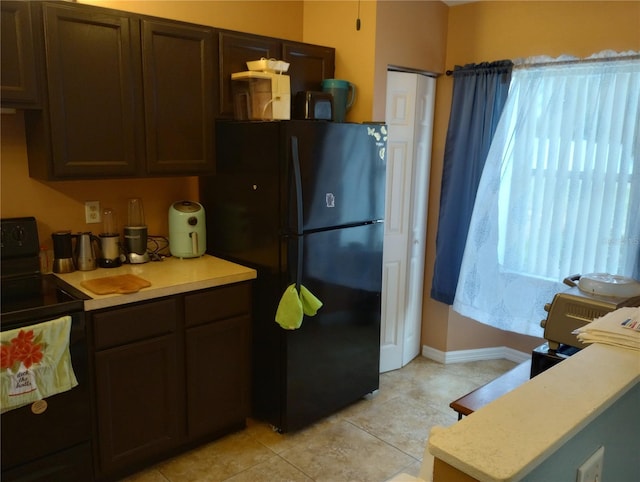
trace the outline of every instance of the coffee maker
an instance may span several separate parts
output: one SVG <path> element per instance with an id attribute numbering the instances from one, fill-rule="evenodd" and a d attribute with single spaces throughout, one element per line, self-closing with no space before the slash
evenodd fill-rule
<path id="1" fill-rule="evenodd" d="M 132 264 L 139 264 L 149 262 L 150 258 L 147 247 L 147 241 L 148 231 L 145 222 L 142 200 L 138 198 L 133 198 L 128 200 L 128 220 L 127 224 L 124 228 L 124 233 L 126 253 L 127 260 Z"/>
<path id="2" fill-rule="evenodd" d="M 117 225 L 116 212 L 110 208 L 105 208 L 102 213 L 103 223 L 103 231 L 98 235 L 101 253 L 98 262 L 99 267 L 110 268 L 121 266 L 122 260 L 120 253 L 120 236 Z"/>

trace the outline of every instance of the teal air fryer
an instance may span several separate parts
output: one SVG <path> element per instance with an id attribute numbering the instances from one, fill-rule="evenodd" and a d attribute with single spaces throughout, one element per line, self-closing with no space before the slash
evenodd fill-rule
<path id="1" fill-rule="evenodd" d="M 206 248 L 206 231 L 205 212 L 203 206 L 197 202 L 187 201 L 179 201 L 173 203 L 169 209 L 169 245 L 172 256 L 180 258 L 190 258 L 199 257 L 205 254 Z"/>

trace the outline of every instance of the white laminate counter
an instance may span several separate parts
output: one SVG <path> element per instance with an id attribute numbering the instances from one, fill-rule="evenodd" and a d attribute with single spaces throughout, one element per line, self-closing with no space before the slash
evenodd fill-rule
<path id="1" fill-rule="evenodd" d="M 55 275 L 92 299 L 84 301 L 85 310 L 88 311 L 166 296 L 254 279 L 258 273 L 253 269 L 207 255 L 197 258 L 180 259 L 173 257 L 166 258 L 162 261 L 152 262 L 141 264 L 126 264 L 116 268 L 100 268 L 90 271 L 75 271 L 70 273 Z M 123 274 L 133 274 L 150 282 L 151 286 L 130 294 L 118 294 L 98 295 L 83 287 L 81 281 Z"/>
<path id="2" fill-rule="evenodd" d="M 428 449 L 432 455 L 460 471 L 482 482 L 516 481 L 523 478 L 578 432 L 585 427 L 640 381 L 640 352 L 598 344 L 593 344 L 548 370 L 529 380 L 519 387 L 447 428 L 435 427 L 430 433 Z"/>

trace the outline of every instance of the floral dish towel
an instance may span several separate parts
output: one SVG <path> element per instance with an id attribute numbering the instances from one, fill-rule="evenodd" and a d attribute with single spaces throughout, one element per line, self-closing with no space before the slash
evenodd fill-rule
<path id="1" fill-rule="evenodd" d="M 69 346 L 71 323 L 71 316 L 64 316 L 57 319 L 30 326 L 2 332 L 0 336 L 0 378 L 1 386 L 0 413 L 27 405 L 50 396 L 69 390 L 78 385 L 71 361 Z"/>

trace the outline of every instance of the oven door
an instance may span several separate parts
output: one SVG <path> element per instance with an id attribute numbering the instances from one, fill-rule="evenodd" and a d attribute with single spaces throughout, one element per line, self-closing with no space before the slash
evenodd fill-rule
<path id="1" fill-rule="evenodd" d="M 93 479 L 92 460 L 90 441 L 90 411 L 88 377 L 87 350 L 85 331 L 84 312 L 69 313 L 72 317 L 72 323 L 70 339 L 70 351 L 72 364 L 79 384 L 71 390 L 46 398 L 47 408 L 42 414 L 33 414 L 31 405 L 9 411 L 1 415 L 1 443 L 2 481 L 89 481 Z M 30 320 L 30 324 L 46 321 L 51 318 L 37 320 Z M 3 326 L 3 329 L 15 328 L 11 327 Z"/>

